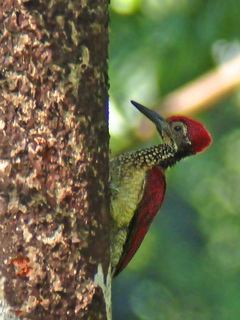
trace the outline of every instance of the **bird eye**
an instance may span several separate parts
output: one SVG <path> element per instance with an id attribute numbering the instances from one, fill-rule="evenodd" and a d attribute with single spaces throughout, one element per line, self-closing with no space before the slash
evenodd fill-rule
<path id="1" fill-rule="evenodd" d="M 174 130 L 178 132 L 182 131 L 182 127 L 178 125 L 176 125 L 175 127 L 174 125 Z"/>

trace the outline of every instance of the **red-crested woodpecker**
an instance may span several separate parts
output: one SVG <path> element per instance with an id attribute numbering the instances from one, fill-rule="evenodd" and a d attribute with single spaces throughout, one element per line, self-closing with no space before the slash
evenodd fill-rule
<path id="1" fill-rule="evenodd" d="M 157 113 L 143 106 L 136 102 L 131 101 L 136 108 L 154 123 L 162 139 L 162 144 L 148 148 L 119 155 L 111 160 L 110 170 L 111 208 L 111 260 L 112 272 L 114 276 L 120 273 L 127 265 L 134 255 L 141 244 L 154 218 L 158 212 L 164 200 L 166 185 L 165 170 L 187 156 L 194 155 L 204 151 L 211 144 L 212 139 L 209 133 L 203 125 L 199 122 L 183 116 L 175 116 L 165 119 Z"/>

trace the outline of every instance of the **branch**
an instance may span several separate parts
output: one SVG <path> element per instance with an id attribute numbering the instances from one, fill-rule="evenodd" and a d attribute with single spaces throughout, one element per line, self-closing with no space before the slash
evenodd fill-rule
<path id="1" fill-rule="evenodd" d="M 203 111 L 203 110 L 214 107 L 216 103 L 226 96 L 232 93 L 240 84 L 240 55 L 230 61 L 203 75 L 166 96 L 158 107 L 153 108 L 162 115 L 167 117 L 167 116 L 175 114 L 181 114 L 186 115 Z M 156 133 L 148 120 L 144 119 L 139 128 L 139 134 L 142 139 L 148 139 Z"/>
<path id="2" fill-rule="evenodd" d="M 231 93 L 240 83 L 240 55 L 230 61 L 203 75 L 195 80 L 166 96 L 161 105 L 161 112 L 166 115 L 175 114 L 187 114 L 201 111 L 204 109 L 211 107 L 225 96 Z"/>

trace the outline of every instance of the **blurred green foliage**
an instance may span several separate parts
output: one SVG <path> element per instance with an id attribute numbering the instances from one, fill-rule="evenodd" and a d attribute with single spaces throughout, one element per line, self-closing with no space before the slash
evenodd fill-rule
<path id="1" fill-rule="evenodd" d="M 113 320 L 144 320 L 240 320 L 240 96 L 237 90 L 234 94 L 209 110 L 197 115 L 198 119 L 203 122 L 212 134 L 215 143 L 203 154 L 184 160 L 166 173 L 168 183 L 166 201 L 137 254 L 127 268 L 113 283 Z M 159 100 L 166 94 L 197 77 L 238 52 L 240 33 L 240 1 L 234 0 L 112 0 L 111 4 L 110 47 L 110 96 L 111 100 L 110 111 L 111 147 L 113 154 L 127 150 L 157 143 L 157 137 L 141 144 L 135 130 L 141 116 L 130 104 L 128 100 L 133 99 L 148 106 Z"/>

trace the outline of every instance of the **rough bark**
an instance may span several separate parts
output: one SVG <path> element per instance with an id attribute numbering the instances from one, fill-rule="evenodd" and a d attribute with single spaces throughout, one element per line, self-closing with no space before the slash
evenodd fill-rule
<path id="1" fill-rule="evenodd" d="M 109 261 L 109 242 L 108 195 L 107 191 L 108 173 L 107 92 L 108 87 L 107 70 L 107 54 L 108 0 L 34 0 L 30 1 L 18 0 L 0 0 L 0 66 L 0 257 L 0 312 L 3 319 L 93 319 L 107 319 L 105 301 L 110 289 L 110 281 L 107 277 Z"/>

